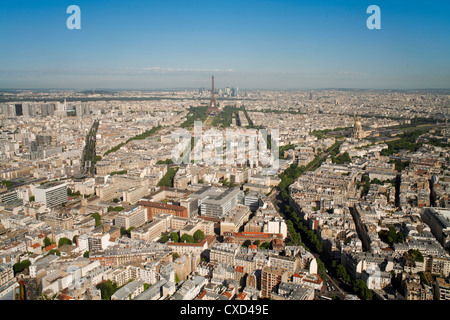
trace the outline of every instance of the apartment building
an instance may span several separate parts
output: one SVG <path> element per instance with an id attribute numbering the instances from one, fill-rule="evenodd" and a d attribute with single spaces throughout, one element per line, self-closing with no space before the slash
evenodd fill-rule
<path id="1" fill-rule="evenodd" d="M 147 185 L 143 185 L 145 186 L 140 186 L 132 187 L 128 189 L 123 191 L 123 202 L 130 204 L 134 204 L 139 201 L 142 197 L 148 194 L 148 189 Z"/>
<path id="2" fill-rule="evenodd" d="M 53 228 L 64 230 L 72 230 L 74 225 L 74 221 L 75 219 L 73 215 L 68 212 L 52 212 L 46 216 L 45 215 L 44 220 L 46 224 Z"/>
<path id="3" fill-rule="evenodd" d="M 6 284 L 13 279 L 14 279 L 14 274 L 12 266 L 5 264 L 0 264 L 0 287 L 4 286 Z"/>
<path id="4" fill-rule="evenodd" d="M 37 187 L 33 191 L 35 198 L 36 202 L 44 203 L 48 207 L 54 207 L 62 204 L 68 202 L 67 188 L 67 184 L 64 182 L 50 182 Z"/>
<path id="5" fill-rule="evenodd" d="M 431 231 L 436 238 L 442 245 L 445 249 L 445 247 L 450 248 L 450 242 L 449 238 L 450 232 L 450 210 L 437 210 L 433 208 L 426 208 L 422 211 L 421 216 L 423 220 L 431 229 Z"/>
<path id="6" fill-rule="evenodd" d="M 187 218 L 189 217 L 187 208 L 182 206 L 175 205 L 157 202 L 147 201 L 139 201 L 138 204 L 146 209 L 148 219 L 152 219 L 154 215 L 161 214 L 170 214 L 177 217 L 182 217 Z"/>
<path id="7" fill-rule="evenodd" d="M 115 221 L 115 225 L 120 228 L 123 227 L 128 230 L 131 227 L 138 227 L 144 224 L 148 219 L 148 217 L 145 208 L 139 205 L 133 206 L 130 210 L 126 211 L 119 212 L 116 217 Z"/>
<path id="8" fill-rule="evenodd" d="M 243 191 L 238 188 L 218 188 L 207 186 L 190 195 L 192 198 L 196 198 L 199 200 L 200 210 L 202 216 L 213 217 L 217 217 L 219 218 L 227 216 L 230 211 L 235 208 L 239 200 L 243 200 Z"/>
<path id="9" fill-rule="evenodd" d="M 99 233 L 89 234 L 87 238 L 88 238 L 88 245 L 89 251 L 101 251 L 106 249 L 110 243 L 110 235 L 107 231 L 106 233 Z"/>
<path id="10" fill-rule="evenodd" d="M 215 243 L 210 250 L 210 262 L 218 264 L 221 263 L 231 265 L 235 265 L 235 258 L 239 251 L 240 247 L 238 244 L 230 243 Z"/>
<path id="11" fill-rule="evenodd" d="M 176 252 L 181 255 L 184 254 L 189 253 L 200 254 L 206 250 L 207 250 L 210 244 L 215 240 L 215 236 L 206 236 L 201 242 L 197 243 L 183 243 L 169 242 L 168 241 L 167 246 L 173 250 L 173 252 Z"/>
<path id="12" fill-rule="evenodd" d="M 450 283 L 449 278 L 446 279 L 438 277 L 437 279 L 436 277 L 434 296 L 436 300 L 450 300 Z"/>
<path id="13" fill-rule="evenodd" d="M 167 229 L 165 219 L 156 219 L 149 222 L 131 231 L 131 239 L 150 241 L 154 241 L 160 238 L 162 233 L 166 232 Z"/>
<path id="14" fill-rule="evenodd" d="M 277 290 L 277 287 L 282 281 L 285 282 L 285 273 L 283 270 L 274 268 L 269 266 L 265 266 L 262 270 L 261 277 L 261 297 L 264 298 L 271 298 L 272 289 L 273 290 Z"/>
<path id="15" fill-rule="evenodd" d="M 138 279 L 138 280 L 133 281 L 125 285 L 114 293 L 111 297 L 111 300 L 131 300 L 141 294 L 144 290 L 144 283 L 142 280 Z"/>
<path id="16" fill-rule="evenodd" d="M 301 263 L 300 258 L 297 256 L 269 256 L 269 264 L 272 268 L 287 271 L 293 273 L 300 267 Z"/>
<path id="17" fill-rule="evenodd" d="M 247 241 L 253 242 L 258 241 L 261 243 L 267 242 L 270 243 L 273 241 L 278 242 L 283 241 L 283 234 L 278 234 L 259 232 L 250 232 L 245 231 L 241 232 L 224 232 L 224 241 L 233 243 L 242 244 Z"/>

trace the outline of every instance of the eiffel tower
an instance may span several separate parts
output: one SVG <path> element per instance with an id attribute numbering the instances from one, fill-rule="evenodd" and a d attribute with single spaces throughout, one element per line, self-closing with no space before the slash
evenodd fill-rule
<path id="1" fill-rule="evenodd" d="M 214 80 L 214 76 L 212 76 L 212 83 L 211 98 L 209 106 L 207 110 L 207 114 L 210 115 L 216 115 L 219 113 L 219 109 L 216 103 L 215 97 Z"/>

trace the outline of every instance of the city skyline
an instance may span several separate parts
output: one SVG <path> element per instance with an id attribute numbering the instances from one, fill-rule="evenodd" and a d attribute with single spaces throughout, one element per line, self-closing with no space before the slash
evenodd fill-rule
<path id="1" fill-rule="evenodd" d="M 118 1 L 97 1 L 93 3 L 85 1 L 48 1 L 44 2 L 17 1 L 3 5 L 0 15 L 1 40 L 4 45 L 0 51 L 0 89 L 137 89 L 141 90 L 209 87 L 210 76 L 215 74 L 217 88 L 236 87 L 244 89 L 314 89 L 337 88 L 376 89 L 417 89 L 450 88 L 450 45 L 447 39 L 450 27 L 446 14 L 449 4 L 427 3 L 426 9 L 417 0 L 406 4 L 383 1 L 348 1 L 344 4 L 336 1 L 306 2 L 286 1 L 230 2 L 226 5 L 201 1 L 187 4 L 179 1 L 122 3 Z M 370 30 L 366 27 L 367 9 L 372 3 L 381 7 L 381 30 Z M 73 3 L 81 8 L 81 30 L 70 30 L 66 27 L 67 9 Z"/>

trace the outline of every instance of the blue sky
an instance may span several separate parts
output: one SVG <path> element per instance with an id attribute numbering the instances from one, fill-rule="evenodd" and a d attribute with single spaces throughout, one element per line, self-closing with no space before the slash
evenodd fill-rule
<path id="1" fill-rule="evenodd" d="M 246 0 L 212 1 L 193 1 L 75 0 L 1 1 L 0 18 L 0 88 L 129 88 L 144 89 L 209 87 L 211 74 L 215 75 L 216 87 L 235 86 L 242 88 L 284 89 L 337 88 L 380 88 L 397 89 L 420 88 L 450 88 L 450 1 L 343 0 L 339 1 L 261 1 Z M 81 8 L 81 30 L 70 30 L 66 28 L 67 7 L 73 4 Z M 366 27 L 367 7 L 374 4 L 381 8 L 381 30 L 370 30 Z"/>

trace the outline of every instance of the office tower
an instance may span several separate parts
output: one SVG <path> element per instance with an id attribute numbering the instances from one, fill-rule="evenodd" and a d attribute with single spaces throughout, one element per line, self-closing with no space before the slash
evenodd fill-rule
<path id="1" fill-rule="evenodd" d="M 14 201 L 19 199 L 18 192 L 18 190 L 12 190 L 14 191 L 6 192 L 0 195 L 1 203 L 6 203 Z"/>
<path id="2" fill-rule="evenodd" d="M 39 147 L 40 146 L 45 146 L 49 145 L 56 146 L 57 142 L 57 138 L 56 135 L 36 135 L 36 141 Z"/>
<path id="3" fill-rule="evenodd" d="M 64 182 L 50 182 L 35 188 L 34 193 L 35 197 L 35 201 L 43 203 L 48 207 L 54 207 L 59 205 L 68 201 L 67 188 L 67 184 Z"/>
<path id="4" fill-rule="evenodd" d="M 22 116 L 23 114 L 23 109 L 22 104 L 15 104 L 15 110 L 16 116 Z"/>
<path id="5" fill-rule="evenodd" d="M 89 114 L 89 108 L 87 104 L 77 104 L 75 107 L 75 112 L 76 116 L 83 116 Z"/>
<path id="6" fill-rule="evenodd" d="M 223 217 L 227 215 L 231 210 L 235 208 L 240 198 L 243 198 L 243 191 L 238 188 L 221 189 L 208 186 L 199 190 L 190 196 L 191 198 L 195 198 L 199 200 L 201 212 L 201 216 L 218 217 Z"/>
<path id="7" fill-rule="evenodd" d="M 32 116 L 31 113 L 32 113 L 31 108 L 31 104 L 27 103 L 28 104 L 23 104 L 22 106 L 22 110 L 23 116 L 28 117 Z"/>
<path id="8" fill-rule="evenodd" d="M 16 114 L 16 109 L 14 105 L 3 105 L 2 108 L 2 113 L 5 117 L 9 117 L 17 115 Z"/>
<path id="9" fill-rule="evenodd" d="M 1 106 L 2 112 L 2 113 L 4 116 L 8 116 L 9 112 L 9 108 L 8 105 L 5 104 Z"/>
<path id="10" fill-rule="evenodd" d="M 44 116 L 53 116 L 54 114 L 55 108 L 56 110 L 56 105 L 53 103 L 49 103 L 51 104 L 44 103 L 46 104 L 41 104 L 41 115 Z"/>

